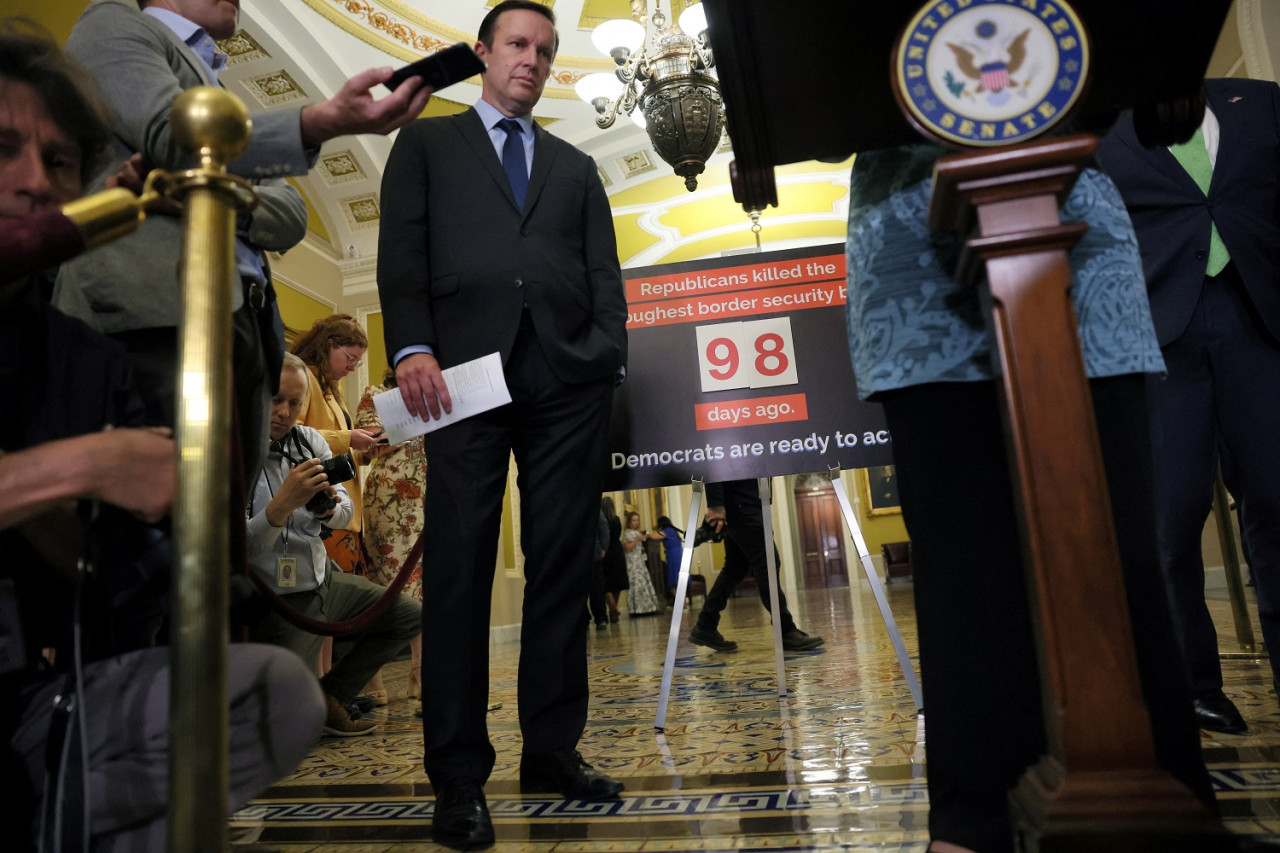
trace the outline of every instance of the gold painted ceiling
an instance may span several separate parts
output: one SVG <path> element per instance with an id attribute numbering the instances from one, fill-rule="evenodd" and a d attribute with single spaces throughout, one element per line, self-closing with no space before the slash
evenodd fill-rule
<path id="1" fill-rule="evenodd" d="M 584 74 L 613 69 L 613 60 L 598 54 L 590 41 L 590 30 L 603 20 L 631 15 L 630 0 L 552 0 L 562 44 L 536 117 L 546 127 L 594 156 L 615 205 L 622 263 L 636 265 L 744 249 L 756 244 L 747 216 L 732 199 L 727 176 L 732 153 L 727 138 L 713 158 L 697 193 L 691 197 L 653 150 L 645 133 L 623 117 L 607 132 L 594 126 L 595 110 L 577 98 L 572 87 Z M 351 75 L 373 65 L 398 65 L 459 41 L 471 42 L 482 18 L 497 0 L 242 0 L 242 33 L 232 41 L 233 64 L 223 78 L 256 109 L 323 97 Z M 312 206 L 311 242 L 324 248 L 338 263 L 366 269 L 376 250 L 380 171 L 390 144 L 386 139 L 362 138 L 336 140 L 326 146 L 320 167 L 296 182 Z M 763 237 L 775 246 L 841 241 L 844 236 L 846 165 L 815 164 L 811 177 L 792 176 L 786 186 L 787 210 L 765 213 Z M 448 89 L 428 104 L 428 115 L 464 110 L 479 97 L 478 79 Z M 662 0 L 663 13 L 677 18 L 684 1 L 675 12 Z M 337 174 L 326 165 L 330 156 L 343 165 Z"/>
<path id="2" fill-rule="evenodd" d="M 602 20 L 630 16 L 630 0 L 547 0 L 558 16 L 561 48 L 535 119 L 595 158 L 614 207 L 622 263 L 632 266 L 745 250 L 756 244 L 747 217 L 732 199 L 727 177 L 732 151 L 727 138 L 709 163 L 697 192 L 691 195 L 654 152 L 644 132 L 623 117 L 606 132 L 594 126 L 594 109 L 575 97 L 572 84 L 584 74 L 612 68 L 612 61 L 596 54 L 589 31 Z M 402 64 L 455 41 L 472 42 L 480 21 L 497 0 L 242 0 L 241 33 L 226 44 L 232 60 L 222 79 L 255 110 L 277 108 L 326 98 L 352 75 L 373 66 Z M 310 247 L 339 267 L 342 278 L 367 288 L 376 253 L 381 172 L 391 143 L 387 138 L 362 136 L 338 139 L 326 144 L 316 170 L 295 182 L 311 204 Z M 779 171 L 780 208 L 764 211 L 762 238 L 767 248 L 843 241 L 845 232 L 848 164 L 801 163 Z M 1236 0 L 1242 11 L 1229 17 L 1210 73 L 1246 74 L 1238 32 L 1275 0 Z M 5 11 L 40 19 L 63 40 L 85 0 L 8 0 Z M 428 103 L 427 115 L 462 111 L 480 96 L 475 80 L 451 87 Z M 663 12 L 675 18 L 670 0 L 660 0 Z"/>

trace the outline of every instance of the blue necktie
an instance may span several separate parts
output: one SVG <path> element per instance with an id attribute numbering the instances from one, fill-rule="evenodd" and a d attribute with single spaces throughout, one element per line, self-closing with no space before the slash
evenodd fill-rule
<path id="1" fill-rule="evenodd" d="M 528 182 L 528 175 L 523 140 L 523 130 L 519 122 L 514 119 L 506 118 L 497 123 L 508 134 L 503 149 L 503 165 L 516 201 L 517 207 L 523 210 Z"/>

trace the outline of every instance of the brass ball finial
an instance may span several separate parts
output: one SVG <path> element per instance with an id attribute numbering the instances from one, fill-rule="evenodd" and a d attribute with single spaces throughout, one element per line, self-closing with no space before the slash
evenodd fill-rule
<path id="1" fill-rule="evenodd" d="M 220 167 L 233 160 L 244 150 L 250 138 L 252 124 L 247 109 L 242 101 L 234 95 L 222 89 L 213 87 L 196 87 L 185 91 L 172 103 L 171 124 L 173 138 L 182 146 L 198 153 L 202 160 L 211 160 Z"/>

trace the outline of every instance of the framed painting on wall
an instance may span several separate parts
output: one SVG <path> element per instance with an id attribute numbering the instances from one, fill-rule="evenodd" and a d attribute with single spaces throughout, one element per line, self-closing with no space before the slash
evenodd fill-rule
<path id="1" fill-rule="evenodd" d="M 865 471 L 863 480 L 868 515 L 872 516 L 902 513 L 898 495 L 896 476 L 893 465 L 868 467 Z"/>

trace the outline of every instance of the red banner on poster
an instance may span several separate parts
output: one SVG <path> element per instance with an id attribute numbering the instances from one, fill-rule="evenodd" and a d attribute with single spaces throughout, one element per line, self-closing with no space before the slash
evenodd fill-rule
<path id="1" fill-rule="evenodd" d="M 843 246 L 825 246 L 624 270 L 628 303 L 629 359 L 627 381 L 617 389 L 610 441 L 611 463 L 605 489 L 639 488 L 686 483 L 695 477 L 710 481 L 890 464 L 890 440 L 880 407 L 857 400 L 845 329 L 846 270 Z"/>

